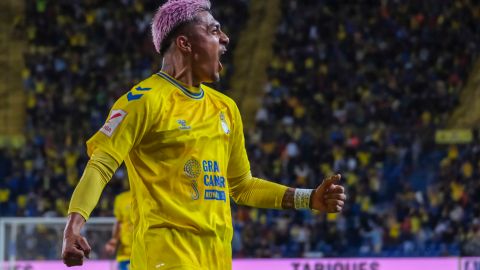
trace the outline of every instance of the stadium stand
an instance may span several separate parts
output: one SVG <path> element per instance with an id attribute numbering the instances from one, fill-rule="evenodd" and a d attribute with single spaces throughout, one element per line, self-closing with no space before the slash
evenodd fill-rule
<path id="1" fill-rule="evenodd" d="M 284 1 L 282 18 L 274 45 L 276 55 L 269 69 L 269 81 L 266 86 L 262 106 L 257 112 L 255 128 L 250 131 L 249 142 L 250 156 L 257 174 L 289 185 L 314 186 L 323 176 L 336 172 L 343 172 L 350 196 L 347 210 L 341 214 L 324 217 L 295 212 L 287 215 L 270 211 L 237 212 L 237 228 L 240 236 L 237 245 L 239 253 L 248 257 L 291 257 L 323 254 L 327 256 L 429 256 L 456 255 L 462 252 L 478 254 L 478 250 L 466 250 L 468 240 L 479 233 L 479 206 L 471 202 L 478 192 L 478 142 L 464 147 L 457 146 L 443 147 L 434 144 L 433 135 L 436 128 L 444 127 L 449 113 L 458 103 L 459 92 L 462 88 L 478 54 L 479 29 L 474 23 L 479 17 L 479 7 L 468 1 L 422 1 L 386 1 L 347 5 L 336 1 Z M 255 235 L 267 235 L 261 239 Z"/>
<path id="2" fill-rule="evenodd" d="M 265 210 L 234 206 L 235 234 L 233 242 L 234 257 L 384 256 L 480 255 L 480 205 L 476 198 L 480 192 L 480 145 L 477 139 L 469 145 L 436 145 L 432 137 L 437 127 L 443 127 L 451 111 L 458 105 L 459 95 L 478 55 L 480 6 L 472 1 L 370 1 L 360 4 L 342 4 L 338 1 L 290 0 L 282 2 L 282 14 L 273 47 L 274 58 L 267 71 L 268 81 L 260 91 L 263 96 L 252 126 L 246 130 L 249 154 L 255 175 L 297 187 L 315 187 L 325 175 L 341 171 L 347 184 L 349 199 L 344 213 L 336 215 L 319 215 L 307 212 Z M 54 5 L 45 0 L 27 0 L 25 22 L 29 48 L 25 55 L 24 85 L 27 99 L 26 145 L 20 149 L 0 148 L 0 216 L 65 216 L 70 196 L 87 160 L 84 144 L 86 139 L 101 126 L 112 103 L 132 85 L 160 67 L 159 59 L 153 52 L 148 29 L 152 13 L 158 5 L 157 1 L 67 1 Z M 215 1 L 216 15 L 234 44 L 247 15 L 248 1 Z M 40 250 L 44 253 L 25 252 L 25 259 L 58 258 L 53 248 L 61 243 L 50 243 L 49 230 L 33 240 L 25 233 L 25 249 Z M 125 173 L 122 168 L 106 189 L 93 216 L 112 216 L 113 197 L 121 188 Z M 225 78 L 219 87 L 227 89 L 234 70 L 231 58 L 226 60 Z"/>

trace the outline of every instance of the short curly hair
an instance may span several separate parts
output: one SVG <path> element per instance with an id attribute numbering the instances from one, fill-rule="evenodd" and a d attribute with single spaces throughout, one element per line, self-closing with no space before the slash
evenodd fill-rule
<path id="1" fill-rule="evenodd" d="M 182 26 L 193 21 L 198 13 L 204 11 L 210 11 L 211 4 L 209 0 L 169 0 L 158 9 L 153 18 L 151 25 L 152 36 L 154 45 L 157 52 L 163 55 L 167 49 L 169 44 L 169 41 L 173 35 L 172 34 Z"/>

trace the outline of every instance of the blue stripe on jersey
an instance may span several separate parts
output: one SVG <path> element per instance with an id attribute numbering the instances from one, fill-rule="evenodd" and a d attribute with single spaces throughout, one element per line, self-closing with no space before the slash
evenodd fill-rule
<path id="1" fill-rule="evenodd" d="M 186 95 L 191 98 L 195 99 L 199 99 L 203 98 L 204 94 L 204 92 L 202 88 L 200 86 L 200 90 L 202 90 L 198 93 L 195 93 L 190 91 L 182 85 L 180 84 L 168 75 L 167 74 L 162 72 L 158 72 L 157 75 L 158 75 L 174 85 L 178 88 Z"/>
<path id="2" fill-rule="evenodd" d="M 143 88 L 140 86 L 139 86 L 135 88 L 135 90 L 140 91 L 148 91 L 152 89 L 150 88 Z"/>

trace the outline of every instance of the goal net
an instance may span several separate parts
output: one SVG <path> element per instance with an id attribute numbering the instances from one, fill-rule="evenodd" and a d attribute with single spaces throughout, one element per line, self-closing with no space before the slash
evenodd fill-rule
<path id="1" fill-rule="evenodd" d="M 53 269 L 54 265 L 39 267 L 38 262 L 48 263 L 56 260 L 56 266 L 61 258 L 61 253 L 63 232 L 66 222 L 66 218 L 54 217 L 30 218 L 13 218 L 0 218 L 0 270 L 47 269 Z M 110 260 L 109 263 L 113 266 L 105 269 L 114 269 L 112 261 L 113 257 L 106 254 L 103 248 L 105 243 L 111 238 L 112 228 L 115 218 L 90 218 L 82 230 L 82 235 L 86 236 L 92 249 L 90 254 L 90 258 L 96 260 Z"/>

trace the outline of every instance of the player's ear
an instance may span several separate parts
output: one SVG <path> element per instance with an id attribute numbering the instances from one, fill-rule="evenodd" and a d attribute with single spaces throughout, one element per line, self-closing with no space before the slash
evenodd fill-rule
<path id="1" fill-rule="evenodd" d="M 183 35 L 180 35 L 175 39 L 176 45 L 183 53 L 189 53 L 192 51 L 191 44 L 187 36 Z"/>

